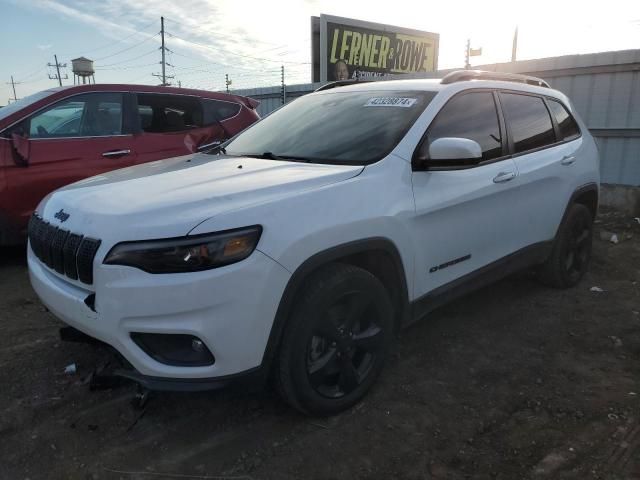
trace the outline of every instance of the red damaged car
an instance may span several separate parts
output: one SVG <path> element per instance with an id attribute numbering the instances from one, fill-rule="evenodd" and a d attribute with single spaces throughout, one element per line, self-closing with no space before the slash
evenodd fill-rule
<path id="1" fill-rule="evenodd" d="M 0 245 L 23 241 L 28 220 L 40 200 L 50 192 L 64 185 L 111 170 L 152 161 L 206 150 L 231 137 L 259 119 L 256 109 L 259 102 L 246 97 L 189 89 L 135 85 L 102 85 L 98 84 L 63 87 L 39 92 L 0 109 Z"/>

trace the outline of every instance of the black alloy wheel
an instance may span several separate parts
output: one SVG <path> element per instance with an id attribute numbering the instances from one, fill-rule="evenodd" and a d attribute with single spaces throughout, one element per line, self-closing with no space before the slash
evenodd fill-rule
<path id="1" fill-rule="evenodd" d="M 587 271 L 590 261 L 592 246 L 593 222 L 593 214 L 587 207 L 581 204 L 573 204 L 569 208 L 555 238 L 551 254 L 538 270 L 538 277 L 544 284 L 558 288 L 568 288 L 576 285 L 582 278 Z"/>
<path id="2" fill-rule="evenodd" d="M 570 228 L 569 239 L 565 256 L 565 267 L 571 283 L 577 283 L 587 269 L 591 251 L 592 229 L 590 218 L 583 216 L 577 216 Z"/>
<path id="3" fill-rule="evenodd" d="M 381 326 L 380 313 L 376 308 L 372 292 L 360 290 L 352 290 L 339 297 L 324 313 L 326 321 L 321 323 L 315 328 L 307 349 L 307 372 L 312 386 L 320 394 L 328 398 L 337 398 L 342 397 L 354 391 L 368 375 L 376 361 L 385 341 Z"/>
<path id="4" fill-rule="evenodd" d="M 329 415 L 345 410 L 359 401 L 373 384 L 381 372 L 393 334 L 393 310 L 389 295 L 379 279 L 366 270 L 352 265 L 335 263 L 325 266 L 310 276 L 298 296 L 293 311 L 285 327 L 275 374 L 276 386 L 285 401 L 302 412 L 315 415 Z"/>

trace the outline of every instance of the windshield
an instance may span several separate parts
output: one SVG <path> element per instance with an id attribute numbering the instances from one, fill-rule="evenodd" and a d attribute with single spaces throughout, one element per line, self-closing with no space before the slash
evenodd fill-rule
<path id="1" fill-rule="evenodd" d="M 20 99 L 4 107 L 0 108 L 0 120 L 4 119 L 16 112 L 54 93 L 50 90 L 46 90 L 28 96 Z"/>
<path id="2" fill-rule="evenodd" d="M 373 91 L 335 92 L 304 96 L 276 111 L 234 138 L 225 148 L 226 153 L 232 155 L 255 156 L 272 159 L 309 161 L 319 163 L 365 164 L 380 160 L 395 147 L 437 92 L 413 91 Z"/>

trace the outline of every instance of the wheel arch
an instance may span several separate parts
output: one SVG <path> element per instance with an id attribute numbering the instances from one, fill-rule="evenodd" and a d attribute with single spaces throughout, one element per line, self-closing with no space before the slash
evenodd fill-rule
<path id="1" fill-rule="evenodd" d="M 381 237 L 374 237 L 350 242 L 316 253 L 301 264 L 293 273 L 286 286 L 278 307 L 271 330 L 261 365 L 265 372 L 269 372 L 274 361 L 286 326 L 289 320 L 295 301 L 305 284 L 306 279 L 323 266 L 333 263 L 344 263 L 354 265 L 369 271 L 381 281 L 392 297 L 395 313 L 395 329 L 407 323 L 410 311 L 406 272 L 398 249 L 391 240 Z"/>
<path id="2" fill-rule="evenodd" d="M 570 208 L 574 204 L 581 204 L 587 207 L 591 213 L 594 220 L 596 216 L 599 202 L 599 189 L 597 183 L 588 183 L 576 189 L 572 194 L 567 204 L 558 229 L 559 230 L 560 226 L 565 220 Z"/>
<path id="3" fill-rule="evenodd" d="M 570 204 L 575 203 L 581 204 L 585 206 L 590 210 L 593 220 L 596 217 L 599 203 L 599 190 L 597 184 L 593 183 L 582 186 L 573 193 Z"/>

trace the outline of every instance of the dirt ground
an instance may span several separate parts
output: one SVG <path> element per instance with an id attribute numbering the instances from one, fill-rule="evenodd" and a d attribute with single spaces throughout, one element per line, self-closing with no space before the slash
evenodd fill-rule
<path id="1" fill-rule="evenodd" d="M 30 288 L 22 249 L 6 249 L 0 253 L 0 479 L 163 479 L 188 478 L 315 479 L 460 479 L 465 478 L 640 479 L 640 224 L 609 211 L 599 215 L 591 271 L 578 287 L 563 292 L 542 287 L 528 274 L 515 276 L 448 305 L 402 333 L 379 382 L 361 404 L 335 418 L 307 419 L 284 405 L 273 392 L 252 394 L 237 389 L 195 394 L 155 394 L 143 410 L 132 408 L 133 385 L 91 393 L 83 381 L 101 359 L 99 353 L 89 345 L 61 343 L 58 338 L 59 321 L 45 311 Z M 600 239 L 601 231 L 616 232 L 621 243 L 616 244 Z M 78 363 L 78 374 L 64 374 L 66 364 Z M 595 285 L 604 291 L 590 291 Z"/>

